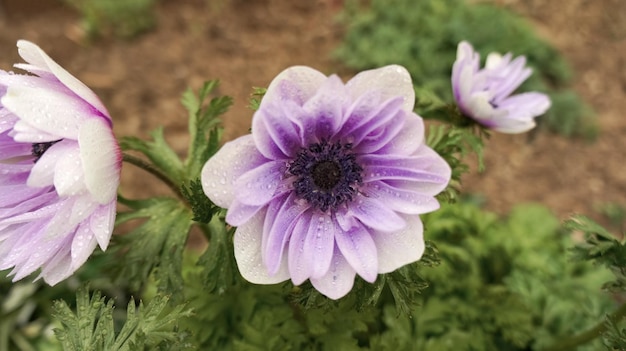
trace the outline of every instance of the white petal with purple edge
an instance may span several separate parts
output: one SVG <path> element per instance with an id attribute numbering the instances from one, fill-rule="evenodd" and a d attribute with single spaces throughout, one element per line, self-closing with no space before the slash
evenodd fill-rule
<path id="1" fill-rule="evenodd" d="M 235 257 L 240 272 L 243 277 L 250 282 L 256 284 L 274 284 L 289 279 L 289 274 L 287 266 L 287 260 L 284 256 L 280 267 L 276 274 L 272 276 L 269 275 L 267 269 L 262 261 L 262 256 L 261 243 L 263 223 L 266 214 L 266 210 L 262 210 L 244 224 L 238 227 L 234 235 L 234 249 Z"/>
<path id="2" fill-rule="evenodd" d="M 338 299 L 344 296 L 352 289 L 356 272 L 337 249 L 334 254 L 331 263 L 330 268 L 324 276 L 317 278 L 311 278 L 312 285 L 322 294 L 332 299 Z"/>
<path id="3" fill-rule="evenodd" d="M 272 101 L 291 100 L 296 102 L 301 105 L 313 96 L 327 77 L 317 70 L 304 66 L 294 66 L 284 70 L 275 77 L 269 85 L 261 103 L 261 109 L 264 104 Z"/>
<path id="4" fill-rule="evenodd" d="M 41 49 L 36 45 L 28 41 L 20 40 L 17 43 L 18 51 L 20 55 L 26 62 L 42 68 L 46 68 L 53 74 L 66 86 L 77 95 L 102 113 L 104 117 L 110 119 L 108 112 L 106 108 L 94 92 L 83 83 L 68 72 L 53 60 Z"/>
<path id="5" fill-rule="evenodd" d="M 406 216 L 406 227 L 400 231 L 392 232 L 384 232 L 372 231 L 372 238 L 376 245 L 378 256 L 378 273 L 389 273 L 405 265 L 419 260 L 423 254 L 425 249 L 425 245 L 423 237 L 423 224 L 418 216 Z"/>
<path id="6" fill-rule="evenodd" d="M 53 90 L 47 90 L 14 86 L 10 86 L 6 94 L 0 101 L 5 107 L 30 125 L 46 133 L 57 136 L 57 139 L 64 138 L 77 139 L 79 126 L 84 122 L 93 117 L 93 111 L 91 107 L 83 101 L 74 96 L 70 96 L 64 93 Z"/>
<path id="7" fill-rule="evenodd" d="M 412 111 L 415 103 L 415 93 L 410 74 L 404 67 L 397 65 L 391 65 L 380 68 L 361 72 L 348 81 L 346 86 L 351 94 L 353 101 L 366 92 L 372 89 L 378 89 L 382 90 L 382 101 L 399 96 L 404 98 L 403 109 L 406 111 Z"/>
<path id="8" fill-rule="evenodd" d="M 206 195 L 217 205 L 224 208 L 229 208 L 235 199 L 235 188 L 234 183 L 241 175 L 250 170 L 267 161 L 259 152 L 254 143 L 252 135 L 246 135 L 224 144 L 216 154 L 207 161 L 201 172 L 202 187 Z"/>
<path id="9" fill-rule="evenodd" d="M 84 171 L 84 178 L 87 189 L 98 203 L 103 204 L 109 203 L 116 198 L 117 190 L 120 180 L 121 158 L 121 153 L 116 140 L 107 121 L 100 118 L 92 118 L 80 127 L 78 138 L 78 143 L 80 147 L 80 157 Z"/>

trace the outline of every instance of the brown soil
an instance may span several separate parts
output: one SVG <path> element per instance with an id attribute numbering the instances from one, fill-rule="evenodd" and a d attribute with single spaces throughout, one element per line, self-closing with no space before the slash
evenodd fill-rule
<path id="1" fill-rule="evenodd" d="M 163 124 L 169 141 L 180 154 L 187 148 L 186 112 L 179 102 L 180 94 L 189 86 L 197 90 L 204 80 L 219 78 L 223 83 L 219 92 L 235 97 L 235 105 L 225 117 L 225 141 L 247 133 L 252 113 L 246 106 L 253 86 L 266 86 L 277 73 L 291 65 L 309 65 L 327 73 L 346 73 L 339 63 L 330 59 L 330 53 L 340 40 L 342 29 L 334 20 L 341 5 L 341 0 L 294 1 L 282 0 L 160 1 L 156 11 L 158 25 L 154 30 L 131 41 L 107 39 L 84 45 L 77 12 L 50 0 L 3 0 L 0 16 L 0 67 L 9 70 L 12 63 L 20 61 L 14 47 L 17 39 L 28 39 L 38 44 L 63 66 L 96 91 L 114 117 L 116 135 L 146 137 L 151 129 Z M 500 0 L 495 1 L 529 18 L 542 36 L 554 44 L 573 66 L 577 76 L 574 88 L 596 111 L 600 126 L 600 137 L 593 143 L 541 133 L 530 143 L 525 135 L 493 135 L 486 148 L 486 171 L 480 175 L 474 172 L 464 179 L 465 191 L 486 195 L 488 208 L 504 213 L 518 202 L 540 202 L 550 207 L 562 219 L 575 212 L 593 215 L 598 205 L 611 202 L 626 205 L 625 139 L 626 119 L 621 112 L 626 109 L 626 2 L 622 0 Z M 148 192 L 167 193 L 167 189 L 130 167 L 124 167 L 122 183 L 123 194 L 139 195 Z"/>

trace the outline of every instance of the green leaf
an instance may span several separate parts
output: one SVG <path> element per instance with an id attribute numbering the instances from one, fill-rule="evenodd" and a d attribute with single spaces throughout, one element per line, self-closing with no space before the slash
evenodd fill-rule
<path id="1" fill-rule="evenodd" d="M 154 141 L 145 141 L 136 137 L 123 137 L 120 141 L 120 146 L 122 150 L 126 151 L 130 150 L 139 152 L 143 154 L 152 162 L 155 167 L 169 178 L 175 184 L 181 184 L 186 179 L 182 162 L 176 153 L 167 143 L 164 138 L 163 132 L 163 128 L 160 127 L 150 133 Z"/>
<path id="2" fill-rule="evenodd" d="M 219 87 L 219 81 L 213 80 L 205 83 L 199 90 L 197 96 L 189 88 L 183 95 L 181 100 L 182 104 L 186 107 L 189 113 L 189 128 L 190 138 L 189 153 L 185 162 L 185 166 L 189 178 L 194 179 L 199 177 L 201 169 L 206 162 L 219 148 L 219 144 L 221 136 L 220 120 L 219 117 L 224 114 L 233 103 L 232 97 L 226 96 L 220 96 L 212 98 L 207 102 L 211 93 Z"/>
<path id="3" fill-rule="evenodd" d="M 184 185 L 181 188 L 181 193 L 188 201 L 193 211 L 194 216 L 192 220 L 202 223 L 209 223 L 215 214 L 220 211 L 221 208 L 215 205 L 206 195 L 203 190 L 201 180 L 199 179 L 189 181 L 188 186 Z"/>
<path id="4" fill-rule="evenodd" d="M 98 290 L 91 296 L 86 288 L 80 288 L 76 295 L 76 313 L 71 309 L 65 301 L 58 300 L 53 303 L 53 317 L 60 322 L 61 327 L 54 330 L 65 351 L 129 351 L 151 349 L 156 346 L 165 343 L 169 343 L 172 349 L 189 349 L 189 343 L 185 341 L 185 334 L 176 331 L 177 322 L 184 318 L 188 317 L 192 314 L 183 304 L 171 309 L 166 308 L 169 300 L 166 296 L 158 295 L 146 306 L 141 302 L 136 306 L 133 300 L 128 303 L 126 319 L 120 331 L 116 333 L 115 324 L 122 322 L 114 319 L 114 309 L 112 300 L 106 300 Z"/>
<path id="5" fill-rule="evenodd" d="M 131 208 L 131 211 L 118 213 L 116 225 L 138 219 L 145 219 L 143 223 L 124 235 L 119 235 L 114 238 L 120 243 L 116 246 L 120 259 L 118 263 L 119 273 L 119 279 L 128 282 L 136 292 L 149 281 L 149 277 L 153 272 L 159 291 L 171 294 L 174 301 L 181 299 L 183 292 L 182 265 L 182 256 L 188 234 L 192 224 L 193 213 L 178 200 L 166 197 L 158 197 L 145 200 L 129 200 L 120 198 L 121 203 Z"/>

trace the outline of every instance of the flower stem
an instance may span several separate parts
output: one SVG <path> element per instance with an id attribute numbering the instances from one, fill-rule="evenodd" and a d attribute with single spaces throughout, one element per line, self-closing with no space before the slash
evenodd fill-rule
<path id="1" fill-rule="evenodd" d="M 543 350 L 545 351 L 571 350 L 594 339 L 599 336 L 607 330 L 607 326 L 605 321 L 602 321 L 589 330 L 572 337 L 567 337 L 563 340 L 560 341 Z M 617 310 L 607 317 L 611 322 L 617 322 L 626 316 L 626 303 L 623 303 Z"/>
<path id="2" fill-rule="evenodd" d="M 145 171 L 153 175 L 160 180 L 166 185 L 181 199 L 187 204 L 187 201 L 180 191 L 180 187 L 173 181 L 164 173 L 147 162 L 141 159 L 123 152 L 123 162 L 126 162 L 144 170 Z"/>

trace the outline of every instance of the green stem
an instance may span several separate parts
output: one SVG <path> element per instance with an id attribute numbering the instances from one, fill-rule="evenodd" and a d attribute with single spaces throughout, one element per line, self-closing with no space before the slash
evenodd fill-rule
<path id="1" fill-rule="evenodd" d="M 164 173 L 150 164 L 141 159 L 131 155 L 124 153 L 123 154 L 122 162 L 126 162 L 144 170 L 149 173 L 153 175 L 160 180 L 165 184 L 181 199 L 187 204 L 187 200 L 182 194 L 178 185 L 173 181 Z"/>
<path id="2" fill-rule="evenodd" d="M 558 351 L 575 350 L 579 346 L 584 344 L 598 337 L 608 329 L 605 321 L 602 321 L 594 327 L 582 333 L 572 337 L 568 337 L 543 350 L 546 351 Z M 624 303 L 614 312 L 608 316 L 608 319 L 613 322 L 617 322 L 626 316 L 626 303 Z"/>

